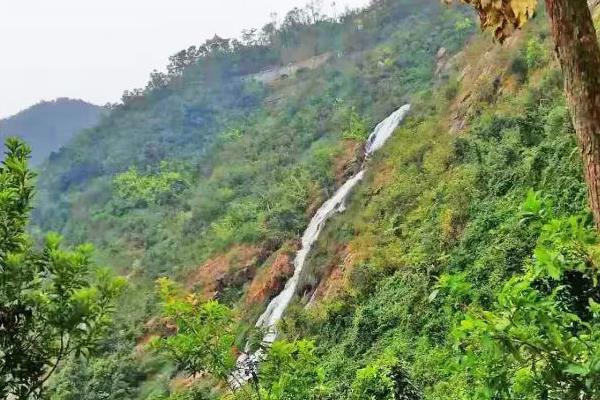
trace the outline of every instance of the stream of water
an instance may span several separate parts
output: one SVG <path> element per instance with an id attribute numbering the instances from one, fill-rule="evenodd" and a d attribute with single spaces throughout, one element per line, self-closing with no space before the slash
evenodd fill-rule
<path id="1" fill-rule="evenodd" d="M 352 190 L 363 178 L 366 170 L 364 166 L 360 171 L 345 182 L 335 193 L 332 197 L 325 201 L 312 218 L 302 237 L 301 246 L 294 259 L 294 274 L 287 282 L 283 290 L 275 297 L 271 301 L 256 323 L 256 327 L 266 332 L 263 338 L 263 348 L 269 347 L 277 337 L 277 325 L 297 291 L 302 274 L 306 259 L 313 245 L 318 239 L 320 234 L 328 219 L 333 215 L 345 211 L 345 203 Z M 401 107 L 378 124 L 368 138 L 365 147 L 365 156 L 368 157 L 383 146 L 410 110 L 410 104 Z M 256 369 L 258 362 L 264 358 L 264 352 L 260 350 L 252 354 L 244 353 L 238 358 L 236 371 L 231 374 L 230 383 L 234 387 L 238 387 L 251 378 Z"/>

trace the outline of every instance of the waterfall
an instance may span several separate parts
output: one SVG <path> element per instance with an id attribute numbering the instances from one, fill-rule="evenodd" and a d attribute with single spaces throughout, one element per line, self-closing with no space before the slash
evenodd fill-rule
<path id="1" fill-rule="evenodd" d="M 256 327 L 266 331 L 263 341 L 263 347 L 267 347 L 277 338 L 277 331 L 276 327 L 297 290 L 306 259 L 313 245 L 317 240 L 327 220 L 333 215 L 345 211 L 345 202 L 352 190 L 363 178 L 366 168 L 363 169 L 344 183 L 331 198 L 324 202 L 311 220 L 302 237 L 301 248 L 296 254 L 294 261 L 294 274 L 286 283 L 284 288 L 269 304 L 256 323 Z M 369 156 L 382 147 L 405 117 L 410 110 L 411 105 L 407 104 L 395 111 L 384 120 L 378 124 L 368 138 L 365 147 L 365 156 Z M 234 387 L 238 387 L 252 377 L 258 363 L 265 356 L 261 350 L 253 354 L 242 353 L 237 362 L 237 367 L 230 378 L 230 384 Z"/>
<path id="2" fill-rule="evenodd" d="M 396 128 L 402 121 L 410 110 L 410 103 L 401 107 L 376 126 L 374 130 L 367 139 L 367 143 L 365 149 L 365 154 L 368 156 L 381 148 L 393 133 Z"/>

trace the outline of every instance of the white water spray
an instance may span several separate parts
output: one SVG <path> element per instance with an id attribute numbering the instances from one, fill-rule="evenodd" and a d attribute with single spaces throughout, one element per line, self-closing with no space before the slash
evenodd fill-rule
<path id="1" fill-rule="evenodd" d="M 345 202 L 352 190 L 363 178 L 366 168 L 364 168 L 359 172 L 349 179 L 337 190 L 333 196 L 322 205 L 312 218 L 302 237 L 302 247 L 296 254 L 294 261 L 294 274 L 287 282 L 281 293 L 271 300 L 263 314 L 258 319 L 256 327 L 266 331 L 263 341 L 263 348 L 269 347 L 277 337 L 277 331 L 276 327 L 297 290 L 306 259 L 313 245 L 317 240 L 327 220 L 333 215 L 345 211 Z M 405 117 L 410 110 L 411 105 L 407 104 L 398 109 L 377 125 L 369 137 L 365 146 L 365 156 L 369 156 L 382 147 Z M 252 377 L 258 362 L 264 358 L 264 353 L 260 350 L 253 354 L 244 353 L 238 358 L 237 367 L 230 378 L 230 384 L 234 387 L 238 387 Z"/>

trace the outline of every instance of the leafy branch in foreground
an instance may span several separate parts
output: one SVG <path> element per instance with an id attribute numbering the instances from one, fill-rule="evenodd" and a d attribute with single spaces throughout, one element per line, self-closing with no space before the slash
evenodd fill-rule
<path id="1" fill-rule="evenodd" d="M 164 318 L 177 327 L 177 334 L 156 340 L 152 344 L 156 349 L 166 354 L 175 361 L 178 367 L 192 375 L 208 373 L 219 379 L 226 381 L 230 373 L 235 366 L 236 360 L 233 346 L 235 341 L 233 312 L 226 306 L 214 301 L 201 302 L 194 294 L 187 295 L 181 294 L 176 285 L 167 278 L 160 278 L 157 282 L 159 295 L 162 302 L 162 313 Z"/>
<path id="2" fill-rule="evenodd" d="M 11 138 L 6 143 L 7 153 L 0 169 L 0 394 L 3 399 L 11 395 L 19 399 L 41 398 L 44 393 L 44 385 L 65 358 L 72 354 L 88 355 L 111 321 L 110 317 L 114 310 L 113 301 L 125 284 L 124 278 L 113 278 L 107 270 L 94 268 L 91 263 L 92 245 L 81 245 L 72 251 L 62 250 L 60 237 L 55 234 L 48 235 L 41 251 L 34 249 L 25 231 L 28 220 L 33 190 L 32 182 L 34 175 L 28 168 L 27 161 L 30 155 L 30 148 L 19 139 Z"/>
<path id="3" fill-rule="evenodd" d="M 509 280 L 500 291 L 492 310 L 487 310 L 473 306 L 455 332 L 466 352 L 460 361 L 479 378 L 481 385 L 473 394 L 473 398 L 566 399 L 595 399 L 600 395 L 600 290 L 599 283 L 600 240 L 594 230 L 578 217 L 554 218 L 551 212 L 543 212 L 542 200 L 531 194 L 527 198 L 524 221 L 543 224 L 534 257 L 527 266 L 525 273 Z"/>
<path id="4" fill-rule="evenodd" d="M 508 38 L 513 32 L 516 29 L 522 28 L 527 21 L 533 17 L 537 4 L 537 0 L 459 0 L 473 7 L 478 14 L 482 29 L 491 30 L 498 41 L 502 42 Z M 454 0 L 442 0 L 447 4 L 451 4 Z"/>

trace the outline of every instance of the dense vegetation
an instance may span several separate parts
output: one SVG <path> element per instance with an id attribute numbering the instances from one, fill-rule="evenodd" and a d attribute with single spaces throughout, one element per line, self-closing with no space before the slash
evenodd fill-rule
<path id="1" fill-rule="evenodd" d="M 598 237 L 586 205 L 581 163 L 564 98 L 561 75 L 551 55 L 546 26 L 538 19 L 502 48 L 473 33 L 474 24 L 466 9 L 442 7 L 437 0 L 381 0 L 360 12 L 350 12 L 334 22 L 311 8 L 293 10 L 282 23 L 246 33 L 242 42 L 216 38 L 172 56 L 167 74 L 153 73 L 148 87 L 127 93 L 98 126 L 82 133 L 48 160 L 41 171 L 33 232 L 55 229 L 73 243 L 92 241 L 98 249 L 97 259 L 128 275 L 130 282 L 106 337 L 97 342 L 99 353 L 90 358 L 74 354 L 48 386 L 51 399 L 592 399 L 600 397 L 600 290 L 598 286 Z M 411 115 L 382 151 L 368 161 L 370 170 L 343 213 L 329 223 L 311 254 L 303 287 L 280 326 L 282 334 L 248 385 L 232 391 L 229 373 L 239 350 L 258 335 L 250 328 L 287 276 L 286 265 L 312 212 L 361 162 L 362 141 L 375 124 L 407 100 L 413 104 Z M 297 69 L 284 68 L 269 79 L 257 72 L 320 55 Z"/>
<path id="2" fill-rule="evenodd" d="M 365 135 L 375 123 L 410 98 L 410 94 L 429 86 L 436 75 L 436 54 L 442 46 L 450 53 L 458 50 L 475 27 L 460 9 L 445 9 L 437 1 L 419 2 L 419 14 L 414 16 L 414 1 L 383 2 L 365 12 L 349 13 L 337 23 L 323 17 L 308 16 L 308 10 L 294 10 L 277 29 L 268 26 L 241 44 L 216 38 L 197 48 L 191 48 L 172 57 L 168 75 L 154 78 L 146 89 L 128 94 L 97 127 L 81 134 L 43 165 L 34 217 L 43 230 L 58 230 L 72 242 L 92 241 L 98 249 L 98 260 L 134 277 L 136 283 L 126 294 L 120 318 L 125 326 L 115 328 L 119 344 L 109 344 L 104 362 L 120 364 L 146 330 L 142 325 L 155 313 L 152 280 L 163 273 L 189 280 L 189 269 L 223 253 L 235 252 L 238 245 L 258 247 L 255 259 L 241 261 L 260 271 L 271 264 L 270 254 L 294 248 L 293 240 L 302 232 L 314 207 L 319 205 L 352 168 Z M 272 293 L 265 293 L 248 309 L 243 298 L 249 277 L 241 274 L 225 279 L 226 285 L 218 289 L 221 302 L 246 309 L 243 320 L 250 325 Z M 241 75 L 325 52 L 331 54 L 324 64 L 301 69 L 291 76 L 264 83 Z M 142 397 L 163 389 L 172 368 L 146 354 L 140 376 L 155 375 L 154 381 L 131 390 Z M 64 369 L 63 373 L 81 373 L 82 368 Z M 239 347 L 244 344 L 242 334 L 235 337 Z M 306 44 L 313 41 L 319 45 L 306 50 Z M 158 380 L 156 367 L 165 371 Z M 60 393 L 73 391 L 65 387 Z"/>
<path id="3" fill-rule="evenodd" d="M 448 104 L 446 95 L 457 91 L 452 81 L 438 92 L 432 104 L 430 94 L 421 100 L 411 122 L 400 129 L 372 174 L 372 184 L 363 188 L 346 214 L 328 227 L 329 239 L 323 239 L 313 258 L 314 265 L 327 265 L 340 259 L 344 280 L 339 294 L 307 313 L 299 310 L 287 322 L 290 337 L 313 337 L 324 353 L 324 360 L 334 383 L 335 398 L 345 398 L 353 392 L 352 382 L 366 371 L 380 367 L 381 357 L 392 358 L 425 398 L 536 398 L 595 398 L 598 394 L 598 337 L 597 236 L 585 207 L 585 189 L 573 134 L 562 96 L 559 72 L 544 59 L 534 55 L 541 37 L 531 34 L 524 50 L 507 50 L 509 70 L 500 74 L 502 84 L 523 83 L 501 94 L 493 92 L 493 77 L 489 87 L 471 88 L 475 106 L 466 117 L 469 130 L 460 136 L 446 135 L 444 123 L 456 103 Z M 385 373 L 379 375 L 379 385 L 385 385 Z M 387 395 L 374 398 L 394 398 L 390 388 Z M 334 252 L 345 249 L 342 258 Z"/>
<path id="4" fill-rule="evenodd" d="M 51 153 L 58 150 L 78 133 L 84 129 L 90 128 L 98 123 L 103 112 L 101 107 L 78 100 L 61 98 L 53 101 L 44 101 L 28 108 L 11 117 L 0 120 L 0 139 L 3 144 L 8 136 L 18 136 L 27 142 L 32 148 L 31 162 L 35 165 L 42 163 Z"/>
<path id="5" fill-rule="evenodd" d="M 293 11 L 277 30 L 265 26 L 263 34 L 243 44 L 215 38 L 200 48 L 210 50 L 189 50 L 172 58 L 171 74 L 162 78 L 163 86 L 151 85 L 136 95 L 127 92 L 123 102 L 99 126 L 78 137 L 49 160 L 40 179 L 40 194 L 34 216 L 42 228 L 61 231 L 74 242 L 92 239 L 100 249 L 118 252 L 119 266 L 129 267 L 137 260 L 151 276 L 196 262 L 235 243 L 275 242 L 274 247 L 284 239 L 296 236 L 306 223 L 306 211 L 310 203 L 318 204 L 334 184 L 332 163 L 341 150 L 342 134 L 356 119 L 356 109 L 371 126 L 405 100 L 416 90 L 429 84 L 434 75 L 436 51 L 444 45 L 449 51 L 459 49 L 471 26 L 456 28 L 456 22 L 465 19 L 458 11 L 444 9 L 433 0 L 420 9 L 421 17 L 409 16 L 410 8 L 403 2 L 387 2 L 363 14 L 348 14 L 340 24 L 324 19 L 314 24 L 304 11 Z M 265 61 L 265 52 L 276 54 L 276 62 L 283 63 L 296 50 L 298 59 L 327 51 L 335 52 L 330 61 L 316 70 L 301 69 L 294 78 L 284 79 L 268 86 L 240 77 L 238 69 L 255 59 Z M 160 180 L 164 173 L 178 173 L 181 179 L 164 186 L 165 196 L 144 194 L 155 189 L 138 187 Z M 125 188 L 126 176 L 113 176 L 126 173 L 147 176 L 137 187 Z M 314 38 L 319 45 L 306 55 L 304 47 L 315 36 L 328 38 L 323 42 Z M 249 53 L 242 63 L 239 59 L 244 52 Z"/>

